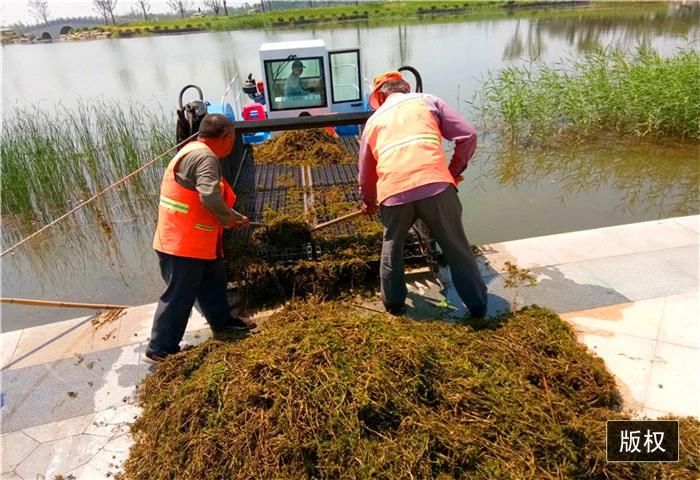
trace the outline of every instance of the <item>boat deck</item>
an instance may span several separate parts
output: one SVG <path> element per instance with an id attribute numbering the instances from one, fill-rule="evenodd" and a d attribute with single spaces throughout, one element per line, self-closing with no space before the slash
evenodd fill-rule
<path id="1" fill-rule="evenodd" d="M 327 214 L 329 202 L 336 201 L 329 199 L 329 192 L 333 191 L 335 197 L 342 193 L 344 202 L 354 206 L 347 213 L 360 206 L 361 202 L 358 186 L 358 167 L 356 161 L 352 163 L 317 166 L 287 166 L 279 164 L 259 164 L 255 162 L 253 149 L 248 148 L 230 181 L 239 198 L 237 208 L 248 216 L 252 222 L 265 223 L 264 213 L 268 208 L 278 212 L 299 213 L 313 211 L 317 225 L 335 218 Z M 414 264 L 427 261 L 426 254 L 432 246 L 426 235 L 420 238 L 412 229 L 406 241 L 406 259 Z M 320 251 L 318 245 L 313 243 L 283 252 L 267 251 L 270 261 L 300 259 L 318 259 L 319 255 L 309 253 Z M 333 226 L 324 231 L 327 237 L 344 237 L 356 235 L 356 230 L 352 222 L 344 222 Z M 357 159 L 359 148 L 359 137 L 339 137 L 341 144 L 353 159 Z"/>

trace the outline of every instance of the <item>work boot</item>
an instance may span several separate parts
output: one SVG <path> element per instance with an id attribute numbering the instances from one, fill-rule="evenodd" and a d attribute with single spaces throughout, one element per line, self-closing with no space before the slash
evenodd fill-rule
<path id="1" fill-rule="evenodd" d="M 175 347 L 174 351 L 170 352 L 162 352 L 164 351 L 154 352 L 147 349 L 145 353 L 144 361 L 151 364 L 157 364 L 161 363 L 170 355 L 175 354 L 181 351 L 180 345 Z"/>
<path id="2" fill-rule="evenodd" d="M 161 363 L 165 360 L 168 355 L 164 353 L 160 354 L 153 353 L 149 352 L 146 352 L 144 361 L 150 364 L 156 365 Z"/>
<path id="3" fill-rule="evenodd" d="M 405 312 L 405 304 L 396 304 L 384 303 L 385 310 L 390 314 L 396 316 L 400 316 L 404 314 Z"/>
<path id="4" fill-rule="evenodd" d="M 233 317 L 231 325 L 226 327 L 234 330 L 243 331 L 252 330 L 257 328 L 257 324 L 250 320 L 245 320 L 241 318 L 237 317 Z"/>
<path id="5" fill-rule="evenodd" d="M 213 330 L 214 336 L 216 338 L 224 338 L 231 335 L 239 334 L 243 332 L 247 332 L 256 328 L 257 328 L 257 324 L 254 322 L 236 317 L 232 317 L 228 325 L 221 329 Z"/>

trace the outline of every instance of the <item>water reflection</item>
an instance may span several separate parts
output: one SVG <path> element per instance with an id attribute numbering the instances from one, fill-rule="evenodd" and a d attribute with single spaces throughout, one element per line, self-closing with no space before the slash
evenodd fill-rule
<path id="1" fill-rule="evenodd" d="M 615 12 L 611 15 L 598 15 L 592 18 L 544 19 L 537 21 L 548 35 L 557 36 L 563 36 L 572 45 L 580 43 L 584 45 L 592 40 L 600 44 L 619 43 L 623 46 L 642 43 L 647 44 L 657 36 L 672 36 L 697 37 L 698 31 L 698 20 L 700 16 L 700 4 L 695 3 L 686 5 L 670 5 L 665 9 L 648 12 L 642 7 L 638 13 L 626 11 L 625 13 Z"/>
<path id="2" fill-rule="evenodd" d="M 700 166 L 698 162 L 700 148 L 696 145 L 660 145 L 632 139 L 626 140 L 614 137 L 584 143 L 543 149 L 524 149 L 520 147 L 501 146 L 486 154 L 487 174 L 503 186 L 520 188 L 524 185 L 538 185 L 544 180 L 556 182 L 559 190 L 558 200 L 564 204 L 583 192 L 615 191 L 619 202 L 611 208 L 628 212 L 643 211 L 666 217 L 691 215 L 700 212 Z"/>
<path id="3" fill-rule="evenodd" d="M 169 85 L 169 81 L 162 65 L 156 63 L 154 66 L 155 73 L 154 77 L 156 85 L 162 90 L 168 90 Z"/>
<path id="4" fill-rule="evenodd" d="M 408 52 L 409 44 L 407 30 L 407 25 L 398 25 L 398 43 L 397 43 L 399 51 L 399 65 L 407 65 L 407 59 L 409 56 L 409 50 Z"/>
<path id="5" fill-rule="evenodd" d="M 159 278 L 156 259 L 150 247 L 157 213 L 157 203 L 152 195 L 140 201 L 122 192 L 112 192 L 77 214 L 63 221 L 2 259 L 2 276 L 3 296 L 78 301 L 93 303 L 111 303 L 136 305 L 149 302 L 156 298 L 162 286 Z M 15 305 L 2 305 L 2 327 L 4 331 L 70 318 L 90 313 L 69 309 L 40 309 Z M 24 222 L 18 225 L 17 220 L 4 217 L 3 227 L 10 226 L 15 232 L 5 240 L 15 240 L 30 233 L 38 227 Z"/>
<path id="6" fill-rule="evenodd" d="M 524 43 L 521 37 L 521 22 L 522 21 L 518 20 L 514 31 L 511 39 L 506 46 L 503 55 L 503 60 L 511 60 L 523 57 L 524 49 Z"/>
<path id="7" fill-rule="evenodd" d="M 513 60 L 521 58 L 535 59 L 542 55 L 547 44 L 555 40 L 563 40 L 578 52 L 583 53 L 594 51 L 604 45 L 622 49 L 639 46 L 651 46 L 653 40 L 661 36 L 687 37 L 690 41 L 698 38 L 698 22 L 700 18 L 700 3 L 688 5 L 672 5 L 665 8 L 649 11 L 643 6 L 639 12 L 613 12 L 609 15 L 601 14 L 593 16 L 582 15 L 574 18 L 562 18 L 520 19 L 516 20 L 515 28 L 503 52 L 503 60 Z"/>
<path id="8" fill-rule="evenodd" d="M 542 39 L 542 29 L 539 22 L 528 22 L 524 28 L 528 31 L 524 34 L 527 41 L 523 41 L 521 37 L 521 20 L 518 20 L 515 27 L 515 32 L 513 32 L 513 37 L 507 45 L 503 53 L 503 60 L 514 60 L 525 56 L 532 60 L 540 58 L 544 49 L 544 45 Z"/>
<path id="9" fill-rule="evenodd" d="M 129 68 L 122 68 L 118 70 L 118 75 L 122 82 L 123 87 L 128 90 L 132 90 L 135 88 L 134 79 L 132 75 L 132 70 Z"/>

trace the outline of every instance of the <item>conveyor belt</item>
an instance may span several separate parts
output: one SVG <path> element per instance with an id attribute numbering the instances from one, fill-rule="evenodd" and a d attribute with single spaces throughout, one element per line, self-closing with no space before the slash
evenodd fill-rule
<path id="1" fill-rule="evenodd" d="M 281 189 L 292 185 L 279 185 L 280 181 L 283 183 L 290 179 L 294 180 L 294 186 L 302 188 L 302 177 L 300 167 L 291 167 L 280 165 L 268 164 L 258 165 L 254 167 L 255 182 L 256 190 L 261 191 Z"/>
<path id="2" fill-rule="evenodd" d="M 343 146 L 350 154 L 354 158 L 358 158 L 359 154 L 359 147 L 360 143 L 358 137 L 339 137 L 340 142 Z"/>
<path id="3" fill-rule="evenodd" d="M 353 165 L 342 164 L 340 165 L 331 165 L 327 166 L 311 167 L 311 177 L 314 186 L 325 186 L 349 184 L 357 185 L 358 171 L 357 165 L 353 164 Z"/>
<path id="4" fill-rule="evenodd" d="M 243 156 L 243 164 L 238 170 L 238 176 L 234 189 L 238 196 L 239 200 L 236 208 L 255 222 L 263 222 L 263 212 L 268 208 L 278 211 L 288 211 L 292 209 L 302 209 L 303 205 L 288 205 L 287 202 L 311 202 L 318 207 L 326 207 L 328 200 L 326 194 L 331 189 L 342 192 L 347 202 L 360 206 L 360 199 L 357 182 L 358 169 L 356 163 L 309 167 L 293 167 L 275 164 L 265 164 L 255 165 L 251 149 L 251 155 Z M 317 245 L 309 244 L 298 248 L 261 250 L 259 254 L 273 262 L 289 262 L 302 259 L 322 258 L 323 254 Z M 424 248 L 416 234 L 411 230 L 406 241 L 405 255 L 407 260 L 424 259 Z M 342 237 L 355 234 L 355 228 L 351 222 L 337 224 L 325 231 L 327 235 Z M 353 158 L 357 158 L 360 140 L 356 137 L 340 137 L 341 144 Z M 316 221 L 320 223 L 333 219 L 320 214 Z M 295 195 L 289 195 L 289 188 L 297 189 Z M 299 195 L 300 190 L 306 195 Z M 240 232 L 236 234 L 247 234 Z"/>

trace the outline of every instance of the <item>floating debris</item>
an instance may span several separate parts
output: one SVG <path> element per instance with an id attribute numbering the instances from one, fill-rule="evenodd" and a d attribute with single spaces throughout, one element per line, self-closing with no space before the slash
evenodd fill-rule
<path id="1" fill-rule="evenodd" d="M 690 478 L 696 476 L 700 462 L 700 423 L 692 419 L 681 419 L 680 463 L 661 464 L 621 464 L 605 462 L 605 420 L 627 418 L 621 411 L 621 397 L 602 360 L 591 355 L 577 340 L 570 327 L 551 311 L 533 306 L 497 319 L 489 331 L 438 322 L 417 322 L 354 308 L 349 302 L 295 303 L 272 316 L 261 333 L 238 341 L 210 340 L 186 352 L 171 356 L 144 380 L 139 398 L 144 411 L 132 427 L 135 441 L 124 469 L 126 479 L 215 478 L 238 479 L 261 478 L 484 478 L 595 478 L 615 480 L 634 478 Z"/>
<path id="2" fill-rule="evenodd" d="M 108 341 L 111 337 L 111 339 L 116 339 L 116 337 L 114 334 L 116 331 L 116 329 L 114 329 L 109 332 L 106 335 L 102 336 L 102 340 L 104 341 Z"/>
<path id="3" fill-rule="evenodd" d="M 537 279 L 535 275 L 533 275 L 529 269 L 521 268 L 509 261 L 506 261 L 504 265 L 506 269 L 505 276 L 504 286 L 508 288 L 515 288 L 523 285 L 529 287 L 537 285 Z"/>
<path id="4" fill-rule="evenodd" d="M 95 316 L 91 321 L 91 323 L 96 330 L 105 325 L 113 322 L 125 314 L 125 309 L 112 309 L 100 313 Z"/>

